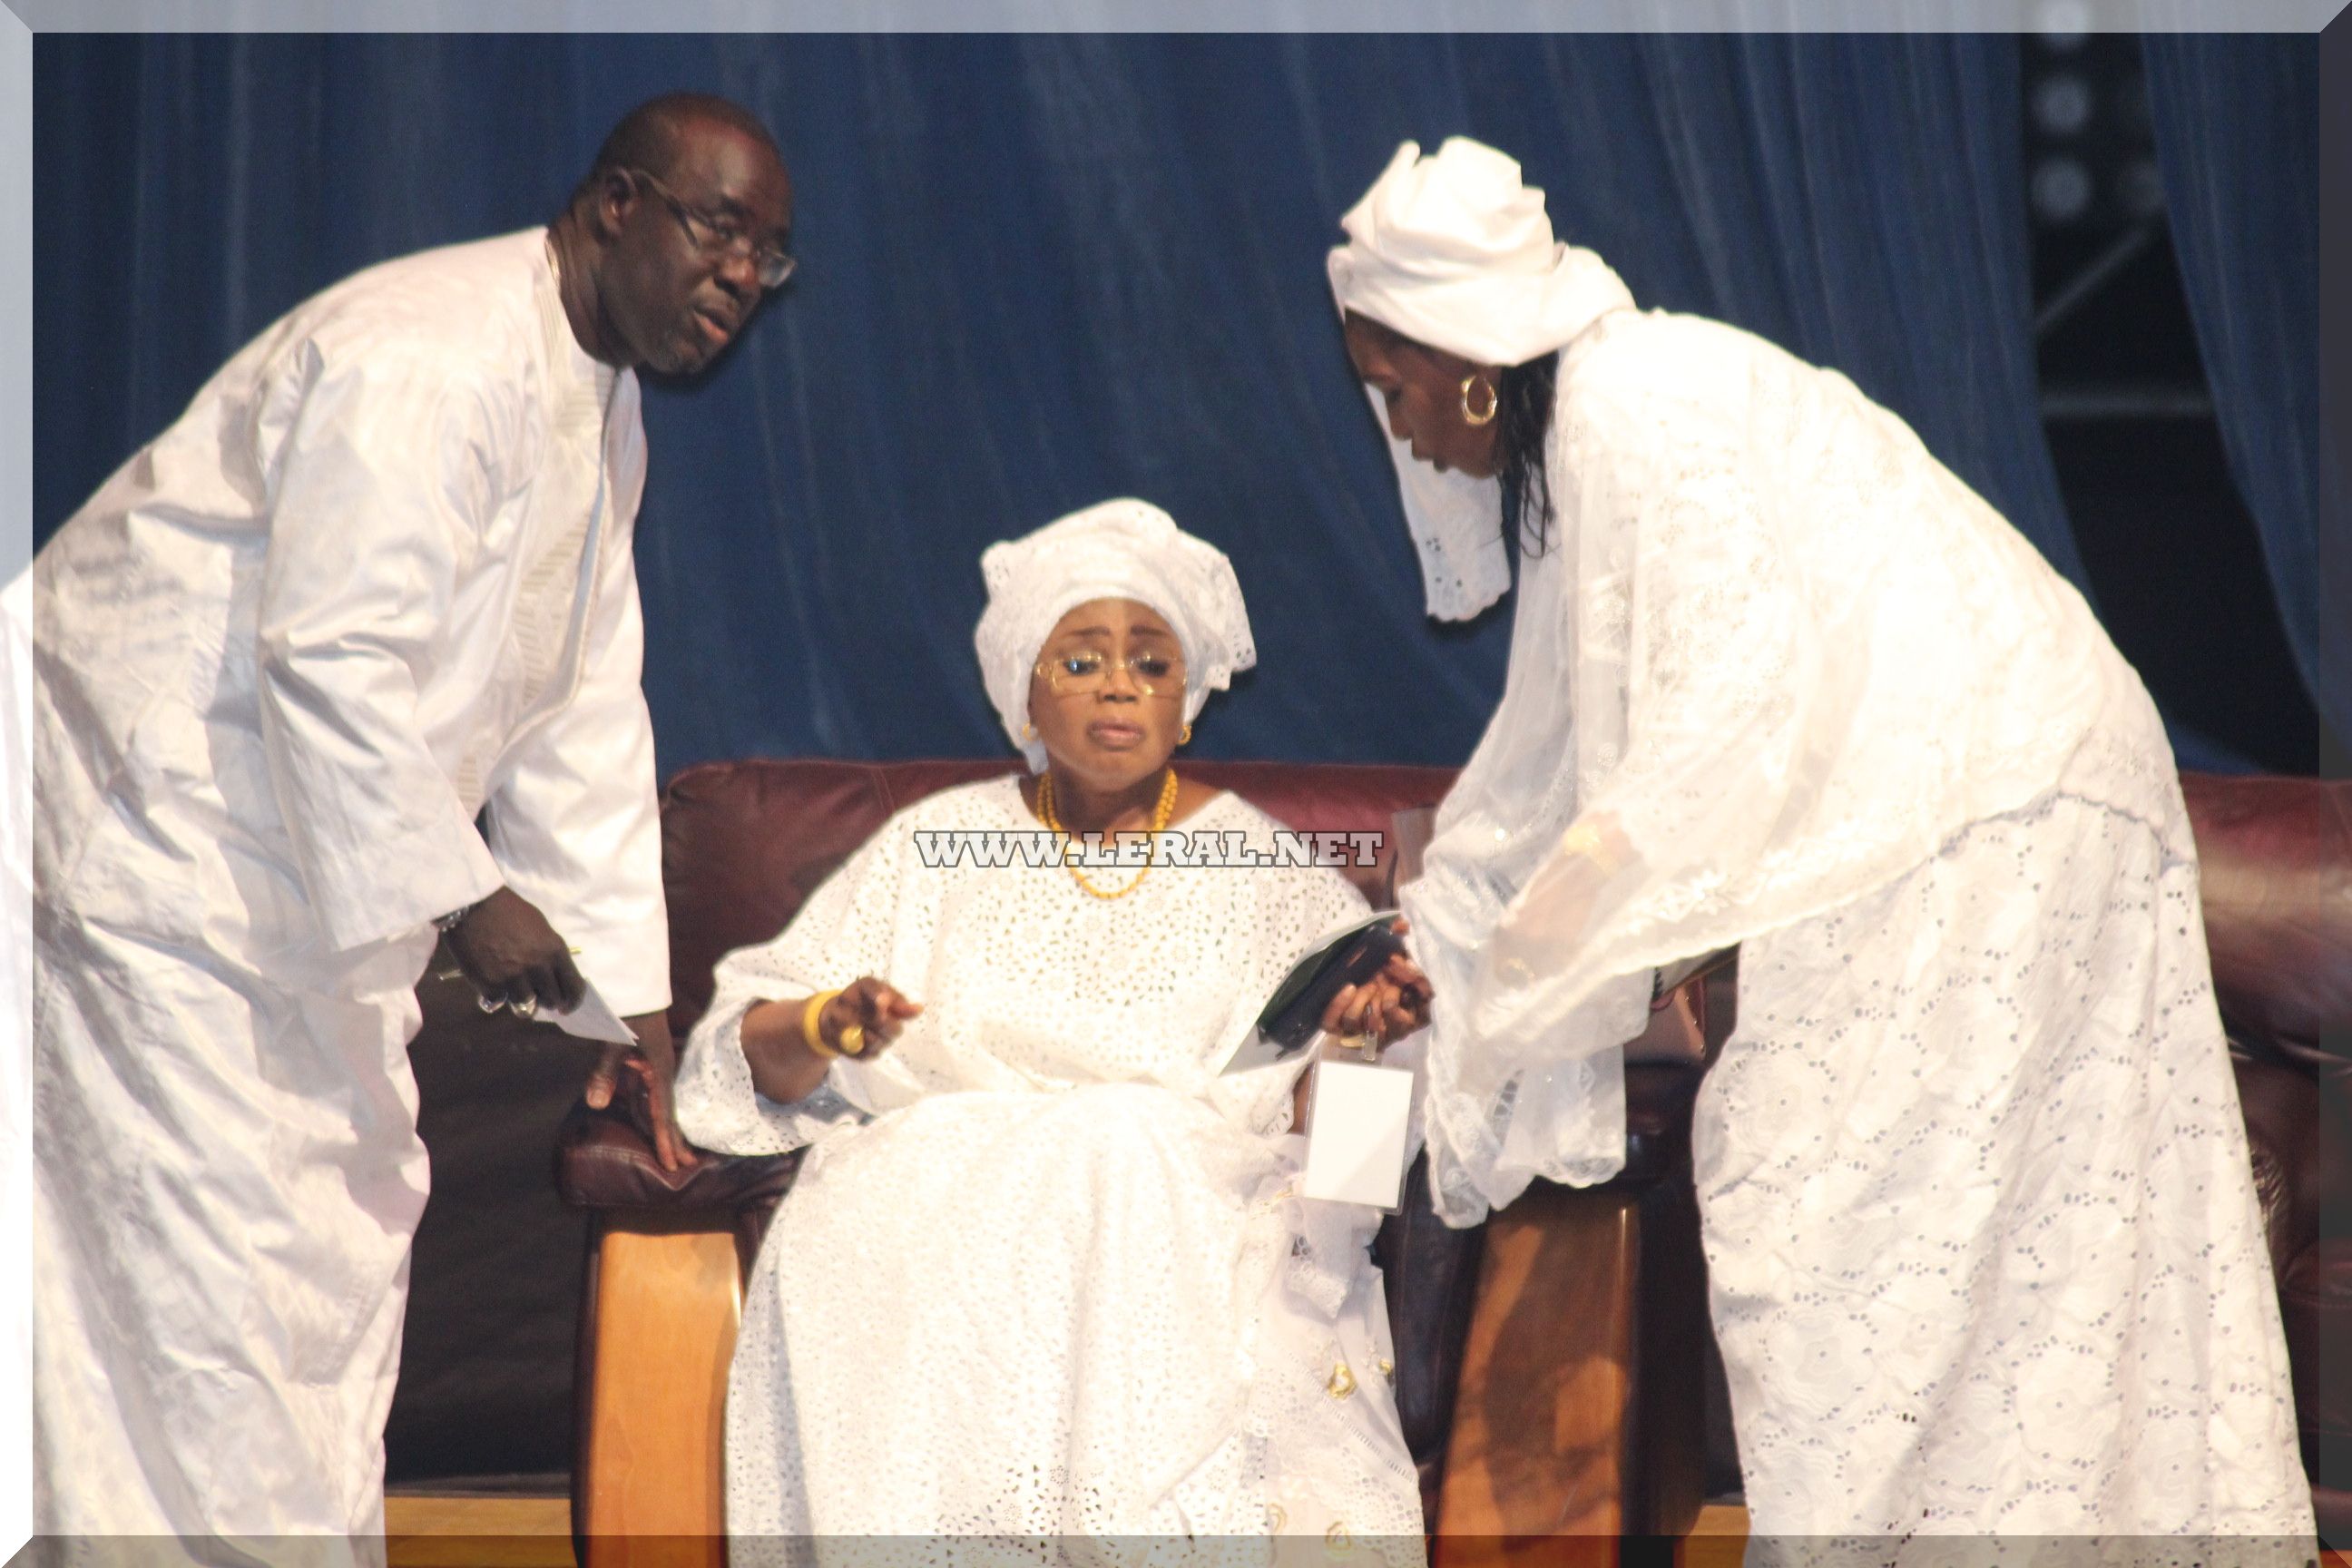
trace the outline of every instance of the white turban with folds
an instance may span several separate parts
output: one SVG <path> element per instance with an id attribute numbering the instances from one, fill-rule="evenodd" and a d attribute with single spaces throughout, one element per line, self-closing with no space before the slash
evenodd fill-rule
<path id="1" fill-rule="evenodd" d="M 1475 141 L 1454 136 L 1425 159 L 1417 142 L 1405 142 L 1372 187 L 1340 220 L 1349 240 L 1328 253 L 1328 272 L 1337 303 L 1423 343 L 1486 365 L 1516 366 L 1562 348 L 1604 313 L 1633 304 L 1622 282 L 1596 254 L 1555 241 L 1540 189 L 1524 184 L 1517 161 Z M 1499 531 L 1500 483 L 1437 470 L 1412 458 L 1407 443 L 1391 440 L 1406 515 L 1420 557 L 1432 616 L 1465 619 L 1494 602 L 1509 584 L 1508 563 Z M 1379 395 L 1371 394 L 1375 415 L 1385 422 Z"/>
<path id="2" fill-rule="evenodd" d="M 982 567 L 990 599 L 975 632 L 975 646 L 988 692 L 1007 733 L 1036 773 L 1045 767 L 1045 750 L 1027 731 L 1031 676 L 1040 650 L 1060 617 L 1077 605 L 1099 599 L 1120 598 L 1143 603 L 1163 616 L 1181 642 L 1186 670 L 1184 721 L 1194 719 L 1211 690 L 1227 689 L 1234 673 L 1255 665 L 1255 650 L 1237 579 L 1224 553 L 1181 530 L 1165 511 L 1139 500 L 1108 500 L 1057 520 L 1023 537 L 992 545 L 982 555 Z"/>

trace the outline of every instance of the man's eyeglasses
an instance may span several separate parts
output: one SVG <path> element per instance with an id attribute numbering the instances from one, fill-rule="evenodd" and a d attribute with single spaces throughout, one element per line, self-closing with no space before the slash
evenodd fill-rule
<path id="1" fill-rule="evenodd" d="M 1057 696 L 1100 690 L 1110 682 L 1114 661 L 1099 650 L 1077 650 L 1039 661 L 1034 669 Z M 1182 661 L 1164 652 L 1148 649 L 1133 651 L 1118 663 L 1125 668 L 1135 690 L 1146 697 L 1180 695 L 1183 691 L 1185 672 Z"/>
<path id="2" fill-rule="evenodd" d="M 697 247 L 707 253 L 753 261 L 761 287 L 768 291 L 779 288 L 791 277 L 796 266 L 796 258 L 779 248 L 761 247 L 734 221 L 711 216 L 685 203 L 658 178 L 644 169 L 633 167 L 627 171 L 651 187 L 672 212 Z"/>

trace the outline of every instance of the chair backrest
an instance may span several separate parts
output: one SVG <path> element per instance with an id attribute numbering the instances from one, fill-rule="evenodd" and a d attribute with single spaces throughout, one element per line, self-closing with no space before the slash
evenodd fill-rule
<path id="1" fill-rule="evenodd" d="M 2218 1001 L 2234 1026 L 2312 1046 L 2352 1032 L 2352 781 L 2183 773 L 2182 785 L 2200 854 L 2201 898 Z"/>
<path id="2" fill-rule="evenodd" d="M 783 928 L 813 891 L 895 812 L 940 789 L 1012 772 L 1017 764 L 1008 761 L 935 761 L 874 763 L 824 760 L 758 760 L 706 764 L 677 773 L 663 794 L 662 824 L 673 967 L 672 1026 L 682 1036 L 709 1003 L 716 962 L 734 948 L 768 940 Z M 1381 834 L 1375 863 L 1343 869 L 1375 903 L 1387 898 L 1395 850 L 1390 829 L 1395 813 L 1434 805 L 1453 781 L 1454 770 L 1423 767 L 1202 762 L 1184 764 L 1186 775 L 1236 794 L 1290 827 L 1313 832 Z"/>

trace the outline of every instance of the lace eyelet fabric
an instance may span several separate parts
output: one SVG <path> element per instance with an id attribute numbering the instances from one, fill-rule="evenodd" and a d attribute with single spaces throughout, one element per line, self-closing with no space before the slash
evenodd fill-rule
<path id="1" fill-rule="evenodd" d="M 2196 868 L 2140 819 L 2072 796 L 2056 795 L 1963 831 L 1914 873 L 1840 910 L 1753 941 L 1743 950 L 1738 1025 L 1699 1094 L 1693 1148 L 1717 1332 L 1728 1373 L 1750 1517 L 1759 1531 L 1795 1537 L 1857 1536 L 1878 1554 L 1908 1537 L 2243 1536 L 2226 1561 L 2301 1563 L 2313 1531 L 2277 1305 L 2232 1076 L 2210 989 L 2196 895 Z M 1941 1549 L 1924 1539 L 1904 1562 Z"/>
<path id="2" fill-rule="evenodd" d="M 1296 1197 L 1302 1141 L 1287 1133 L 1295 1066 L 1218 1078 L 1209 1072 L 1301 952 L 1365 906 L 1331 869 L 1162 866 L 1126 900 L 1089 899 L 1062 867 L 926 867 L 917 837 L 940 829 L 1038 830 L 1010 779 L 942 792 L 895 817 L 823 887 L 777 941 L 730 955 L 680 1064 L 678 1119 L 697 1143 L 740 1153 L 812 1146 L 748 1280 L 727 1408 L 727 1508 L 733 1561 L 874 1563 L 1259 1561 L 1272 1531 L 1320 1536 L 1344 1520 L 1360 1561 L 1421 1561 L 1419 1488 L 1386 1382 L 1366 1380 L 1344 1401 L 1327 1392 L 1333 1367 L 1392 1360 L 1378 1274 L 1367 1253 L 1377 1214 Z M 887 1052 L 831 1066 L 825 1086 L 796 1106 L 759 1098 L 740 1050 L 740 1020 L 752 1004 L 843 984 L 866 973 L 888 979 L 927 1007 Z M 1226 795 L 1176 826 L 1271 849 L 1272 821 Z"/>
<path id="3" fill-rule="evenodd" d="M 2011 1542 L 2010 1562 L 2060 1536 L 2235 1538 L 2222 1561 L 2304 1552 L 2312 1534 L 2278 1310 L 2202 940 L 2194 855 L 2173 761 L 2152 702 L 2081 599 L 2011 526 L 1850 383 L 1720 322 L 1614 311 L 1562 352 L 1547 461 L 1559 523 L 1547 552 L 1523 561 L 1505 698 L 1438 817 L 1421 879 L 1402 891 L 1417 956 L 1435 984 L 1425 1112 L 1435 1206 L 1453 1224 L 1475 1220 L 1538 1179 L 1588 1185 L 1621 1169 L 1625 1143 L 1622 1043 L 1641 1027 L 1653 969 L 1738 945 L 1739 1023 L 1702 1090 L 1693 1135 L 1718 1336 L 1730 1377 L 1756 1542 L 1843 1540 L 1863 1562 L 1947 1562 L 1954 1535 Z"/>

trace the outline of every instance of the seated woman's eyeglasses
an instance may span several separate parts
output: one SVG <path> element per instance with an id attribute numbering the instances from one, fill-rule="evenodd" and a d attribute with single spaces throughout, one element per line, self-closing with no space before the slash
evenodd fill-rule
<path id="1" fill-rule="evenodd" d="M 1109 682 L 1114 661 L 1099 651 L 1081 650 L 1041 659 L 1034 669 L 1056 695 L 1089 692 L 1100 689 Z M 1136 691 L 1146 696 L 1179 695 L 1183 690 L 1185 670 L 1181 661 L 1163 652 L 1139 649 L 1117 663 L 1123 665 Z"/>
<path id="2" fill-rule="evenodd" d="M 731 220 L 711 216 L 685 203 L 658 178 L 644 169 L 632 167 L 628 172 L 650 186 L 672 212 L 696 247 L 706 253 L 753 261 L 761 289 L 772 291 L 789 279 L 796 266 L 796 258 L 776 247 L 763 247 Z"/>

